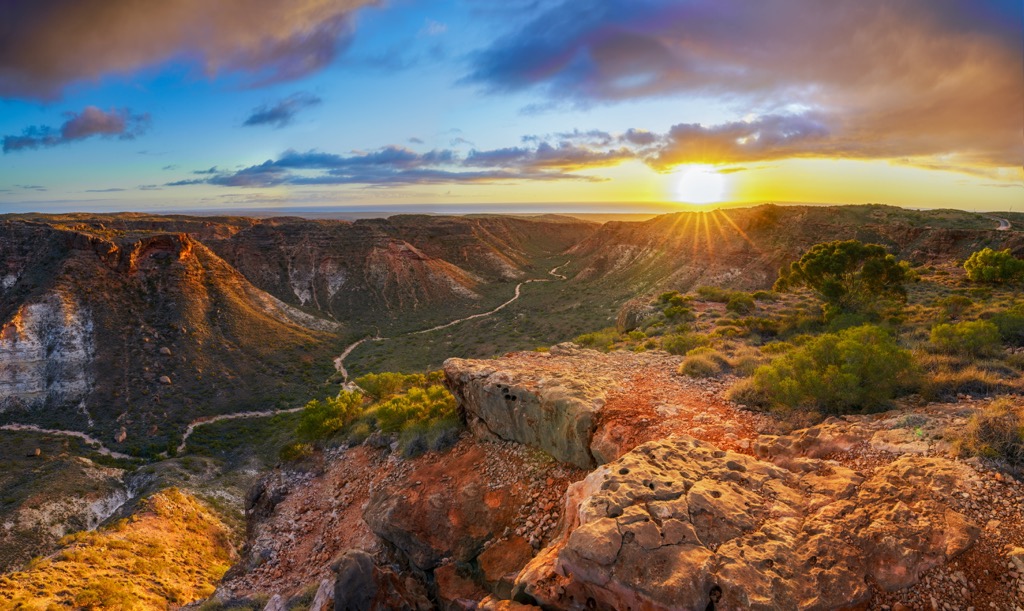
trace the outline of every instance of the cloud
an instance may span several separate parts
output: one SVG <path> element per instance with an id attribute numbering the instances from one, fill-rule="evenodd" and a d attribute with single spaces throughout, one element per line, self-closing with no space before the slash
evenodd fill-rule
<path id="1" fill-rule="evenodd" d="M 3 152 L 8 153 L 28 149 L 44 147 L 52 147 L 96 136 L 109 138 L 115 136 L 123 140 L 130 140 L 143 133 L 149 127 L 150 119 L 149 114 L 134 114 L 128 109 L 113 109 L 106 111 L 94 106 L 87 106 L 81 113 L 69 112 L 64 114 L 68 119 L 58 129 L 47 126 L 31 126 L 25 129 L 21 135 L 9 135 L 3 137 Z"/>
<path id="2" fill-rule="evenodd" d="M 417 137 L 412 137 L 408 139 L 408 142 L 412 144 L 424 144 L 423 140 Z"/>
<path id="3" fill-rule="evenodd" d="M 272 105 L 265 105 L 254 109 L 242 125 L 247 126 L 271 125 L 280 128 L 290 124 L 298 112 L 310 107 L 318 105 L 322 102 L 321 98 L 308 93 L 298 92 Z"/>
<path id="4" fill-rule="evenodd" d="M 520 147 L 480 151 L 474 149 L 464 156 L 451 149 L 437 149 L 422 153 L 394 145 L 372 151 L 341 155 L 316 151 L 300 152 L 289 149 L 278 158 L 233 172 L 219 172 L 206 178 L 178 180 L 164 186 L 184 186 L 205 184 L 232 187 L 273 187 L 283 185 L 326 185 L 357 184 L 373 186 L 388 186 L 424 184 L 487 183 L 518 181 L 555 181 L 559 180 L 600 181 L 604 178 L 574 173 L 574 171 L 613 165 L 636 157 L 628 149 L 598 150 L 565 143 L 555 146 L 543 141 L 535 147 Z"/>
<path id="5" fill-rule="evenodd" d="M 108 188 L 104 189 L 89 189 L 84 192 L 91 193 L 104 193 L 121 192 L 127 190 L 123 188 Z"/>
<path id="6" fill-rule="evenodd" d="M 208 169 L 202 170 L 196 170 L 192 171 L 192 174 L 199 175 L 209 175 L 218 174 L 220 171 L 217 166 L 213 166 Z"/>
<path id="7" fill-rule="evenodd" d="M 1022 6 L 1018 0 L 905 0 L 897 3 L 880 0 L 764 0 L 754 3 L 743 0 L 577 0 L 558 3 L 517 26 L 472 57 L 472 67 L 465 80 L 495 93 L 533 89 L 546 95 L 549 107 L 567 99 L 583 105 L 687 94 L 761 117 L 810 114 L 830 132 L 828 138 L 802 139 L 806 149 L 794 141 L 773 146 L 751 146 L 734 149 L 744 160 L 759 149 L 770 159 L 785 149 L 796 155 L 826 154 L 825 142 L 845 155 L 872 158 L 954 156 L 958 163 L 1019 167 L 1024 160 L 1022 71 Z"/>
<path id="8" fill-rule="evenodd" d="M 427 19 L 424 26 L 420 31 L 420 36 L 438 36 L 446 33 L 448 30 L 447 24 L 431 19 Z"/>
<path id="9" fill-rule="evenodd" d="M 350 44 L 354 32 L 353 13 L 361 7 L 377 4 L 376 0 L 217 0 L 163 0 L 159 2 L 139 2 L 135 0 L 34 0 L 30 2 L 4 1 L 0 23 L 0 97 L 56 98 L 67 85 L 83 81 L 94 81 L 111 74 L 129 74 L 172 61 L 186 62 L 211 77 L 223 74 L 239 75 L 246 84 L 258 85 L 295 79 L 325 67 Z"/>

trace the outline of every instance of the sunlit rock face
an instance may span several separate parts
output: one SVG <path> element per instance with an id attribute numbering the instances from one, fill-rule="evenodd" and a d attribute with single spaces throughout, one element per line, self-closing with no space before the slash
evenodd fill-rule
<path id="1" fill-rule="evenodd" d="M 869 601 L 868 578 L 889 592 L 915 584 L 926 572 L 967 550 L 977 540 L 980 529 L 951 507 L 951 497 L 965 486 L 970 474 L 963 466 L 943 458 L 903 457 L 867 476 L 827 461 L 805 459 L 795 471 L 684 436 L 645 444 L 597 469 L 566 492 L 562 535 L 521 571 L 517 579 L 515 597 L 549 609 L 573 608 L 584 600 L 591 609 L 676 609 L 705 608 L 712 588 L 722 588 L 724 609 L 852 609 Z"/>
<path id="2" fill-rule="evenodd" d="M 54 293 L 38 301 L 22 305 L 13 317 L 0 328 L 0 410 L 5 410 L 15 405 L 31 406 L 48 402 L 75 404 L 85 399 L 92 385 L 92 365 L 95 349 L 92 317 L 70 297 Z"/>

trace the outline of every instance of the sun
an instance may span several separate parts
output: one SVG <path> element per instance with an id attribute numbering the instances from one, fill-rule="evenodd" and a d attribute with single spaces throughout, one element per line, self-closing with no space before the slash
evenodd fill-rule
<path id="1" fill-rule="evenodd" d="M 703 164 L 688 165 L 679 175 L 676 187 L 676 200 L 681 202 L 695 204 L 708 204 L 722 201 L 725 188 L 725 177 L 716 171 L 714 166 Z"/>

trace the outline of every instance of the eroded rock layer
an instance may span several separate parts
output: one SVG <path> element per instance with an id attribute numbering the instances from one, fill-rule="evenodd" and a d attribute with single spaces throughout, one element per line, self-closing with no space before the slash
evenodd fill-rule
<path id="1" fill-rule="evenodd" d="M 980 530 L 948 505 L 948 499 L 969 478 L 963 467 L 945 459 L 913 456 L 898 459 L 867 477 L 831 462 L 803 458 L 795 472 L 682 435 L 640 446 L 618 460 L 597 469 L 567 492 L 561 539 L 543 551 L 520 573 L 515 588 L 516 599 L 550 608 L 658 609 L 703 608 L 714 585 L 722 588 L 726 608 L 761 609 L 841 609 L 866 603 L 871 595 L 869 579 L 888 591 L 912 585 L 927 571 L 967 550 L 977 538 Z"/>

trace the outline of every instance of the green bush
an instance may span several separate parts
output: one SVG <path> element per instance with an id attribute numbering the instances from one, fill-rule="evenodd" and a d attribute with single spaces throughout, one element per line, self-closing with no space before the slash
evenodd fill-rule
<path id="1" fill-rule="evenodd" d="M 771 291 L 758 290 L 754 292 L 751 296 L 757 301 L 772 302 L 778 301 L 779 298 L 777 294 Z"/>
<path id="2" fill-rule="evenodd" d="M 911 371 L 911 353 L 900 347 L 886 331 L 876 326 L 865 325 L 834 333 L 823 334 L 784 354 L 768 365 L 757 368 L 752 381 L 751 391 L 766 398 L 769 403 L 795 408 L 815 408 L 827 413 L 844 413 L 860 408 L 876 408 L 886 405 L 895 395 L 902 382 Z"/>
<path id="3" fill-rule="evenodd" d="M 697 288 L 697 294 L 702 298 L 707 301 L 726 303 L 733 297 L 734 292 L 720 287 L 708 286 L 702 286 Z"/>
<path id="4" fill-rule="evenodd" d="M 661 345 L 662 349 L 672 354 L 679 355 L 683 355 L 695 348 L 708 345 L 710 343 L 707 337 L 698 333 L 685 332 L 685 333 L 667 335 L 663 337 Z"/>
<path id="5" fill-rule="evenodd" d="M 412 388 L 407 392 L 376 405 L 372 411 L 381 431 L 388 433 L 400 432 L 409 427 L 417 424 L 430 423 L 456 415 L 456 401 L 447 389 L 439 385 L 433 385 L 426 388 Z"/>
<path id="6" fill-rule="evenodd" d="M 329 397 L 323 400 L 313 400 L 306 404 L 301 414 L 299 423 L 296 429 L 296 435 L 303 441 L 310 442 L 323 440 L 342 430 L 362 414 L 363 410 L 363 398 L 360 393 L 348 391 L 342 391 L 335 397 Z"/>
<path id="7" fill-rule="evenodd" d="M 720 374 L 723 368 L 721 362 L 709 355 L 703 354 L 699 354 L 691 356 L 687 356 L 681 364 L 679 368 L 679 373 L 690 377 L 701 378 L 707 378 L 714 377 Z"/>
<path id="8" fill-rule="evenodd" d="M 964 295 L 950 295 L 952 296 L 937 300 L 936 305 L 941 308 L 946 319 L 957 319 L 962 315 L 973 305 L 973 301 L 968 297 Z"/>
<path id="9" fill-rule="evenodd" d="M 1014 257 L 1009 249 L 997 251 L 987 247 L 974 253 L 965 261 L 964 266 L 968 279 L 975 282 L 998 283 L 1011 282 L 1019 280 L 1024 276 L 1024 261 Z"/>
<path id="10" fill-rule="evenodd" d="M 826 321 L 841 312 L 877 313 L 881 307 L 893 302 L 903 303 L 906 299 L 905 283 L 915 277 L 907 263 L 898 261 L 879 244 L 864 244 L 856 240 L 848 240 L 817 244 L 804 253 L 800 259 L 781 269 L 779 278 L 772 289 L 779 291 L 785 291 L 800 287 L 806 287 L 815 292 L 824 302 L 824 313 Z"/>
<path id="11" fill-rule="evenodd" d="M 1012 402 L 1006 398 L 996 400 L 972 416 L 962 433 L 955 433 L 960 450 L 965 453 L 1001 459 L 1016 465 L 1024 465 L 1024 406 Z"/>
<path id="12" fill-rule="evenodd" d="M 689 321 L 694 319 L 693 310 L 687 305 L 672 305 L 663 311 L 664 316 L 670 321 L 674 322 Z"/>
<path id="13" fill-rule="evenodd" d="M 581 346 L 601 349 L 606 351 L 611 349 L 615 343 L 621 340 L 621 336 L 615 328 L 606 328 L 598 331 L 577 336 L 573 341 Z"/>
<path id="14" fill-rule="evenodd" d="M 992 317 L 991 322 L 996 325 L 1003 340 L 1014 345 L 1024 345 L 1024 304 L 1021 304 L 1004 311 L 996 314 Z"/>
<path id="15" fill-rule="evenodd" d="M 756 307 L 754 300 L 750 295 L 740 292 L 736 292 L 731 296 L 726 304 L 726 310 L 740 314 L 748 314 L 754 311 Z"/>
<path id="16" fill-rule="evenodd" d="M 421 387 L 431 384 L 438 384 L 443 376 L 442 372 L 438 371 L 427 374 L 405 374 L 393 372 L 371 373 L 355 379 L 354 383 L 373 399 L 378 401 L 405 392 L 414 387 Z"/>
<path id="17" fill-rule="evenodd" d="M 953 324 L 947 323 L 938 324 L 931 329 L 930 342 L 933 348 L 938 351 L 949 354 L 959 354 L 963 356 L 988 356 L 997 353 L 1000 347 L 1000 337 L 999 328 L 991 322 L 985 321 L 965 321 Z"/>
<path id="18" fill-rule="evenodd" d="M 295 442 L 283 446 L 279 452 L 279 458 L 283 461 L 289 462 L 301 460 L 310 457 L 313 452 L 313 447 L 310 443 Z"/>

